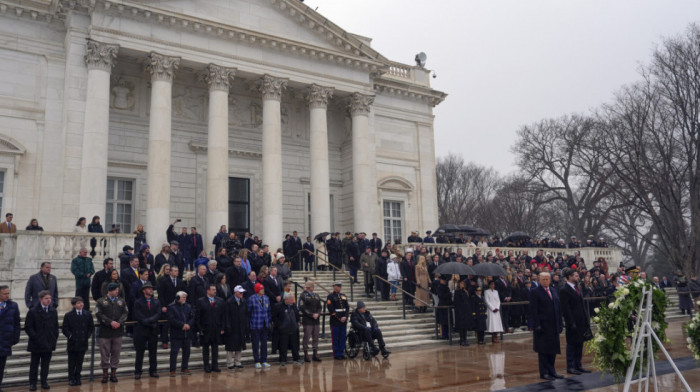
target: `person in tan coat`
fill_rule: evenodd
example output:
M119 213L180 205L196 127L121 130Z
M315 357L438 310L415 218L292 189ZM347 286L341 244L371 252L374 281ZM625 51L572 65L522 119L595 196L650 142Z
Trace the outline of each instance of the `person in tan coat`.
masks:
M418 262L415 273L416 275L416 282L419 288L416 289L415 295L418 300L416 304L420 312L427 312L427 304L430 300L430 295L429 286L430 278L425 258L424 256L418 256Z
M16 233L17 229L15 224L13 222L12 224L13 214L11 213L7 213L6 216L6 221L0 224L0 233Z

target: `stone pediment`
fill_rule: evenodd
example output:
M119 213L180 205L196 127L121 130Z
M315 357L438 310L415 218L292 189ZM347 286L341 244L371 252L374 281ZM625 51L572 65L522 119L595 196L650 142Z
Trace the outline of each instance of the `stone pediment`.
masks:
M152 8L177 14L182 17L187 16L265 35L283 40L297 42L322 49L339 52L356 57L383 62L385 58L371 48L367 40L345 31L309 7L299 0L140 0L128 1L113 0L114 4L142 4Z

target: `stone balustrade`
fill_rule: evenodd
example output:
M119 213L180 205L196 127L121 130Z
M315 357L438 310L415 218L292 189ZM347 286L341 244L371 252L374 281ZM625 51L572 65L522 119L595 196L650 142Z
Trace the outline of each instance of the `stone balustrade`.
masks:
M615 272L620 264L623 260L622 249L613 247L604 248L596 247L586 247L582 248L541 248L545 254L551 253L555 257L560 254L566 256L573 255L575 251L579 252L585 263L587 268L592 268L594 261L602 257L607 261L609 272ZM534 257L539 248L496 247L472 247L461 244L425 244L429 248L442 247L447 248L452 252L456 252L457 248L461 248L464 255L470 257L474 255L478 248L485 257L490 250L495 256L497 250L506 255L511 250L516 257L526 252L530 257ZM405 248L414 248L422 243L411 243L398 246L405 253Z
M134 236L130 234L67 233L61 232L19 231L13 234L0 234L0 284L10 284L12 296L22 310L26 310L23 299L25 287L29 276L38 272L42 262L49 261L52 265L52 274L56 276L58 281L60 310L66 310L70 308L69 300L74 295L75 289L74 277L70 270L72 259L78 255L80 248L85 247L95 253L93 259L95 271L102 269L104 259L110 257L115 259L115 264L118 268L118 256L122 251L124 245L133 245ZM95 245L93 250L90 242L94 237Z

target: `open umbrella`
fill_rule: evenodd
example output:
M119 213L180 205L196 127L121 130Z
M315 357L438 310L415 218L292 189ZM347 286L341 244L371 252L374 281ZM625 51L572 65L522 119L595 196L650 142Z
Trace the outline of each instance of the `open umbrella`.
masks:
M452 224L443 224L438 227L435 231L435 233L439 232L440 230L444 230L445 233L449 233L458 232L462 231L458 225Z
M463 263L453 262L448 262L439 265L434 272L443 275L477 275L473 268Z
M521 231L517 231L510 234L505 238L504 238L503 242L516 241L525 240L531 238L531 236Z
M507 273L499 264L495 263L490 263L486 262L484 263L480 263L471 268L475 271L474 275L483 276L497 276L506 275Z
M323 238L324 237L332 233L327 232L323 232L318 234L314 237L315 242L316 241L321 241Z
M490 233L482 229L478 228L476 228L475 231L468 233L470 236L475 237L487 237L491 234Z
M464 224L466 225L458 225L459 230L466 233L471 233L479 229L469 225Z

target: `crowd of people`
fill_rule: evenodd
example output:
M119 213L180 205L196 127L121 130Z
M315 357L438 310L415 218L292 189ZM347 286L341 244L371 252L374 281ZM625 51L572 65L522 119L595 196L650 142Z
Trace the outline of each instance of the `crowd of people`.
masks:
M603 237L596 239L594 235L588 235L586 240L577 239L577 236L570 236L568 244L564 238L557 238L555 235L538 239L523 235L501 239L497 236L490 237L478 234L460 233L446 233L443 229L434 234L429 230L425 232L425 237L421 238L418 231L413 231L407 239L408 244L422 243L425 244L445 244L466 245L470 247L502 247L535 248L553 248L555 249L593 247L608 247L608 244Z
M383 241L375 232L369 237L364 233L332 233L302 242L296 231L286 237L283 247L273 253L258 237L246 232L241 239L223 225L212 241L215 250L207 256L201 234L193 227L174 232L178 219L166 229L167 238L156 255L151 254L143 226L136 227L134 245L125 245L117 260L106 258L100 271L94 269L89 246L82 247L70 266L75 279L75 296L70 300L74 309L64 315L61 331L68 339L69 384L80 385L82 365L90 336L97 330L103 383L116 382L123 336L132 337L136 353L134 378L141 378L146 349L149 354L149 376L157 378L156 354L159 349L170 350L170 376L177 376L178 357L181 361L180 374L189 375L190 346L202 347L204 372L219 372L219 345L224 345L228 369L242 369L241 354L250 342L256 369L269 368L268 353L278 354L281 367L287 365L289 350L294 364L321 360L317 350L323 301L311 281L305 284L303 293L296 299L290 279L295 270L327 267L348 272L355 285L362 270L365 295L384 301L403 301L409 309L425 313L432 302L442 338L448 339L450 329L458 332L461 345L468 346L467 333L474 330L478 344L485 344L485 335L490 333L492 343L499 343L499 335L519 329L535 331L535 349L541 348L541 376L554 378L551 353L554 342L537 338L542 331L560 326L547 324L538 313L545 305L550 312L560 312L566 324L587 325L590 311L630 278L622 265L612 272L603 257L593 261L590 269L577 250L568 255L545 248L537 249L531 257L528 250L482 250L480 242L468 242L476 248L472 257L463 255L463 246L453 247L430 236L419 240L409 237L409 246ZM25 326L31 354L29 378L30 390L37 389L37 381L46 389L49 365L58 337L58 284L49 262L43 262L39 271L28 279L24 299L28 311ZM334 282L333 290L326 299L335 359L344 360L348 326L368 343L372 354L389 354L377 323L361 300L352 312L340 282ZM5 361L19 338L19 310L9 297L9 287L0 285L0 378L4 371ZM506 273L494 276L441 275L435 272L440 265L452 262L473 266L483 263L497 263ZM571 335L572 347L567 347L567 368L572 375L586 371L580 364L582 337ZM700 293L697 278L676 277L680 296L697 297ZM94 217L89 225L83 217L76 223L76 232L102 232L99 217ZM675 285L666 278L649 280L661 289ZM562 306L552 309L542 303L543 293ZM12 213L0 227L12 230ZM96 305L95 324L90 309L90 298ZM571 314L580 305L581 313Z

